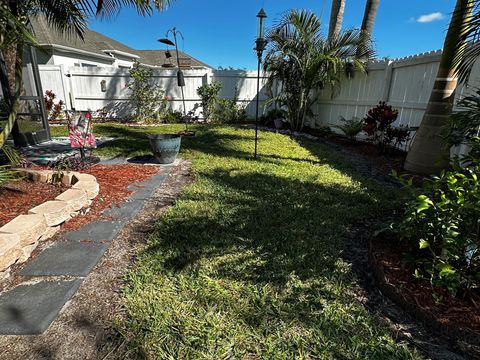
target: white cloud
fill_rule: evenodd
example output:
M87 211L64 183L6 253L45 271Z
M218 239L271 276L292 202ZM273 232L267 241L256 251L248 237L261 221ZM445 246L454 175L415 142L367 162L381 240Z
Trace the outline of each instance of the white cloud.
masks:
M433 12L433 13L422 15L415 20L419 23L428 23L441 20L445 18L445 16L443 13L439 12Z

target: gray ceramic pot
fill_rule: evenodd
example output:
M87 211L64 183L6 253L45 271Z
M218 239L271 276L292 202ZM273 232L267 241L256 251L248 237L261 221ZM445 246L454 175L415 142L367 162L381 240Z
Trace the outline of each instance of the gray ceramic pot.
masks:
M169 164L174 162L179 152L181 143L181 136L176 134L147 134L153 153L158 162L162 164Z

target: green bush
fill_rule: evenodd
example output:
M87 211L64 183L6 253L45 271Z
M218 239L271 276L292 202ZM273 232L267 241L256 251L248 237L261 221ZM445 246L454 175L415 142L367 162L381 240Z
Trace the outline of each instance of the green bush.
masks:
M444 286L454 295L460 290L468 292L479 288L480 284L480 158L471 154L478 154L480 147L480 141L477 137L470 153L470 162L467 167L461 168L458 158L455 162L452 170L442 172L439 176L435 176L425 182L421 189L414 188L411 180L400 179L411 191L414 196L407 204L403 220L394 227L401 239L407 242L412 248L412 252L416 265L415 276L422 278L428 278L433 287Z
M354 140L357 135L363 130L364 124L364 120L356 117L352 117L352 118L348 120L346 119L342 116L340 116L340 121L343 123L339 125L334 125L333 127L338 129L342 131L347 138L351 140Z
M231 99L217 99L214 104L211 115L211 118L214 123L237 123L246 120L247 118L245 107L241 105L238 105L236 101Z
M210 120L216 102L218 98L219 93L222 88L222 84L215 81L210 84L205 84L197 88L197 93L201 100L202 112L203 116L205 120Z

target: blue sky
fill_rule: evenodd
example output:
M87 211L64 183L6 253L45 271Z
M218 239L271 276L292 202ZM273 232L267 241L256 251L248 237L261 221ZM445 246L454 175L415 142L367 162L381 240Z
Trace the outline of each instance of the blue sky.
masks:
M271 25L285 11L292 8L309 9L322 16L324 32L328 31L328 24L331 0L268 0L258 1L250 0L236 1L214 0L201 1L195 0L175 0L169 9L162 13L156 13L150 17L145 18L138 16L132 8L124 8L116 18L101 21L94 18L90 23L91 28L137 49L164 49L156 40L164 36L168 29L175 26L183 33L185 40L183 44L179 43L184 51L214 67L227 67L256 69L256 58L253 50L257 22L256 15L259 9L263 6L268 16L267 25ZM441 48L455 0L381 0L374 32L375 47L379 57L400 57ZM364 10L365 0L346 0L344 28L360 27Z

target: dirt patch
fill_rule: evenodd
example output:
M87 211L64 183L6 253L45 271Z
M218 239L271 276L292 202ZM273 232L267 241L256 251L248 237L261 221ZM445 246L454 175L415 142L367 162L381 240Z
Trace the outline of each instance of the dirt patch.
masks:
M66 187L27 180L7 182L0 186L0 197L2 200L0 203L0 226L4 225L19 215L27 214L29 210L49 200L53 200L59 195L66 190Z
M112 358L118 344L115 340L115 334L112 329L112 322L115 317L121 316L122 310L119 290L122 286L122 277L126 271L132 264L135 258L135 254L143 248L159 216L173 203L184 186L192 181L189 175L190 163L184 161L171 170L170 174L163 184L146 203L144 208L119 234L101 260L90 274L86 277L79 290L72 298L60 315L43 335L35 336L0 336L1 359L60 359L64 360L73 359L97 359Z

